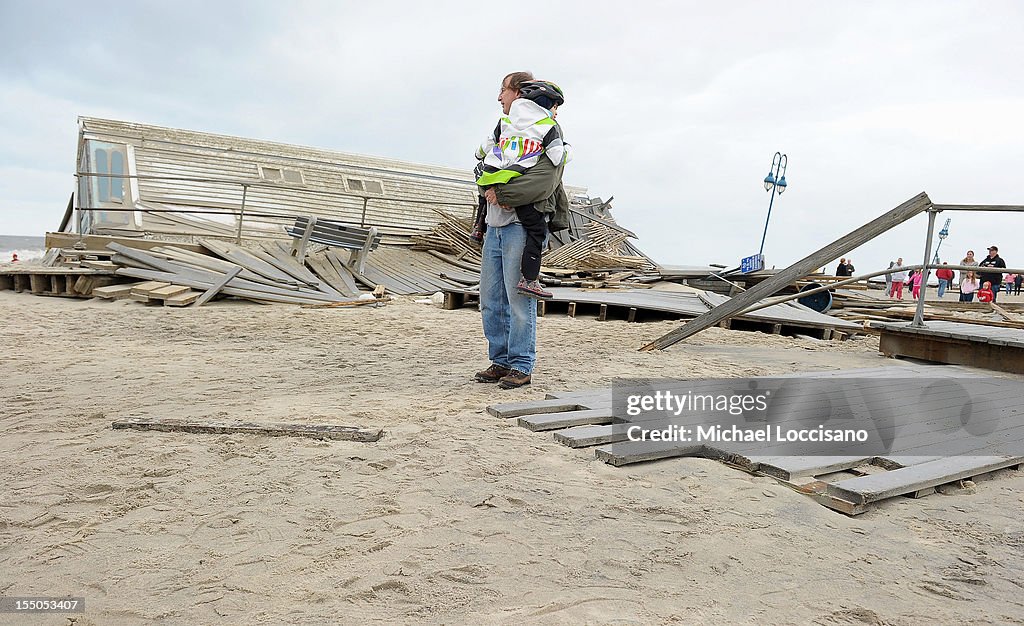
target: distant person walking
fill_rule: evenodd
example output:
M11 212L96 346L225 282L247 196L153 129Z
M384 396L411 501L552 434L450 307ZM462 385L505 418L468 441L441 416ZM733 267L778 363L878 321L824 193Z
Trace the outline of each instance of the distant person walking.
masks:
M1005 292L1007 296L1011 294L1018 274L1010 273L1005 276L1004 283Z
M938 281L938 297L941 299L949 286L952 284L953 278L953 271L947 268L939 268L936 273ZM943 262L943 266L948 265L948 262Z
M967 272L962 272L960 286L960 302L972 302L974 298L975 294L979 287L979 283L975 272L971 271L965 271Z
M892 288L893 282L893 275L890 273L885 274L886 292L887 297L891 297ZM895 261L890 261L888 269L892 269L896 265Z
M846 276L851 277L849 276L854 276L855 272L855 267L852 262L852 259L848 258L846 264Z
M903 258L898 258L893 268L898 270L891 274L892 285L891 286L890 296L898 300L902 300L904 283L908 276L906 271L902 269Z
M998 247L993 245L988 248L988 256L979 263L979 279L982 283L989 282L993 295L992 302L996 302L998 293L1001 285L1003 276L1001 272L981 271L980 268L1005 268L1007 263L998 255Z
M1015 276L1014 283L1014 295L1020 295L1021 293L1022 283L1024 283L1024 276L1019 273Z
M840 277L847 276L847 264L845 258L841 258L836 270L836 274L835 275Z

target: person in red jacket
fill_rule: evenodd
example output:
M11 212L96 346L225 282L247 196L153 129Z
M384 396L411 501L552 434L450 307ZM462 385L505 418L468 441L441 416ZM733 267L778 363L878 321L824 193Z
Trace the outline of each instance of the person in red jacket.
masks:
M938 297L942 298L947 289L952 283L954 276L954 274L952 270L945 268L941 268L937 270L936 274L938 281ZM943 261L943 266L947 265L949 264Z
M991 282L985 280L983 287L977 291L977 297L979 302L993 302L994 296L991 286Z

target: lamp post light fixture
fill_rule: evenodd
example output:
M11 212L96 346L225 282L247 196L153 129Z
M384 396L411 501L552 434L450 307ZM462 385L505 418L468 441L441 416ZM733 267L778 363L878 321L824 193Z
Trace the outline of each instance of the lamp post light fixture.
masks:
M938 232L939 242L936 247L933 262L934 265L939 265L940 262L939 251L944 240L948 237L949 231L949 226L951 222L951 218L947 218L943 228Z
M772 164L768 174L763 181L765 190L771 192L770 202L765 227L758 255L762 255L773 203L776 192L781 195L786 190L787 184L785 176L788 160L788 156L777 151L773 158Z

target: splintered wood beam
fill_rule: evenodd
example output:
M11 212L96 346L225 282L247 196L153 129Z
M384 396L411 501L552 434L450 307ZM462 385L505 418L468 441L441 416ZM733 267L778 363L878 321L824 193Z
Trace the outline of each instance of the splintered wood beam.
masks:
M383 434L383 429L367 429L350 426L306 424L233 422L185 420L166 418L129 418L113 422L111 428L171 432L182 432L204 434L252 434L268 436L287 436L365 442L377 442Z
M736 315L760 300L777 292L794 281L807 275L824 264L854 249L868 241L930 208L932 204L926 193L922 192L883 215L814 252L774 275L656 340L642 347L640 351L647 351L664 349L674 344Z

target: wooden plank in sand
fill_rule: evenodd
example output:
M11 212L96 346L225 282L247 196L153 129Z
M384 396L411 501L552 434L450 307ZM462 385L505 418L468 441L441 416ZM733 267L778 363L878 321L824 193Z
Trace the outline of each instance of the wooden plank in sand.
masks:
M249 288L235 287L229 286L221 290L226 294L262 302L276 302L292 304L305 304L337 301L324 294L303 292L282 296L269 287L259 290ZM162 279L166 281L189 286L195 289L208 290L218 279L211 273L185 275L178 273L123 267L117 271L118 275L151 280ZM232 283L241 281L237 277ZM313 295L320 295L314 299Z
M190 305L196 301L202 294L201 292L192 290L191 290L163 299L164 306L178 307L182 307Z
M287 436L365 442L377 442L383 434L383 429L367 429L349 426L312 424L265 423L206 421L174 419L170 418L130 418L113 422L112 429L150 430L165 432L184 432L202 434L255 434L267 436Z
M92 290L92 296L109 299L115 299L113 300L128 298L134 286L133 284L118 284L109 286L96 288Z
M173 262L204 271L210 271L222 274L230 271L239 265L219 258L186 251L170 246L153 249L152 254ZM298 289L297 284L286 284L266 277L251 271L244 269L238 276L242 279L271 286L292 289Z
M276 257L264 247L258 248L248 248L246 252L264 261L296 279L299 282L316 289L320 289L322 286L316 276L304 267L299 265L294 258L290 258L290 262L286 262Z
M280 283L289 284L294 284L298 282L294 277L271 264L250 253L243 247L220 241L203 239L199 243L214 254L224 259L255 273Z
M109 247L127 258L149 266L156 270L124 267L116 271L118 275L155 280L164 280L168 283L184 285L197 289L208 289L217 283L223 277L222 273L193 268L171 261L167 261L146 253L113 243ZM258 300L303 304L313 302L331 302L343 300L340 296L333 296L318 291L283 289L235 278L222 290L226 294Z
M148 281L133 285L129 295L133 299L143 302L147 302L151 291L170 286L172 283L156 281Z
M176 285L169 285L164 287L149 290L148 294L151 298L166 299L184 293L191 291L191 287Z
M349 296L359 296L359 288L350 270L345 264L336 251L328 250L324 252L329 261L338 273L345 285L345 289L342 293Z
M579 402L572 400L567 401L561 400L541 400L525 402L495 404L486 407L486 412L493 416L505 419L530 415L567 412L585 409Z
M320 285L325 285L330 288L332 293L343 294L347 296L355 295L350 293L346 293L347 289L344 283L332 264L327 259L322 252L321 254L307 255L305 259L306 264L310 267L318 278L322 281Z
M579 448L628 441L628 431L632 424L625 423L621 424L597 425L581 425L553 432L554 440L572 448Z
M303 280L308 284L315 287L322 288L318 277L307 268L304 264L300 264L290 253L290 245L279 241L263 242L262 252L260 256L272 264L289 273Z
M518 418L518 424L533 431L557 430L586 425L607 424L614 422L615 418L610 407L605 409L582 410L526 415Z
M216 295L233 279L242 271L242 267L235 267L234 269L225 274L211 287L207 290L195 301L194 306L199 307L206 303Z
M1019 465L1023 457L1005 456L961 456L940 459L887 472L843 480L828 485L827 490L828 495L856 504L869 503L895 496L911 493L987 473L995 470Z

